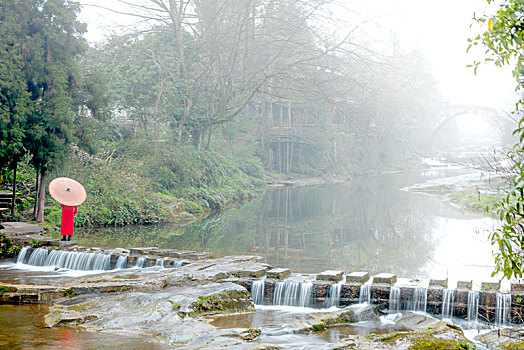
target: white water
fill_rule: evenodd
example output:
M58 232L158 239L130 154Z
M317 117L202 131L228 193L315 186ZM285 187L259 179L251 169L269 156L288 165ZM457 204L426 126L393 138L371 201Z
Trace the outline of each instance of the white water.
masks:
M443 293L442 308L442 319L445 320L451 320L453 316L454 306L455 290L448 289L444 289Z
M173 264L173 268L177 268L182 266L182 261L180 260L176 260L178 261L174 261Z
M359 300L359 304L366 303L370 304L370 291L371 285L367 285L363 284L360 287Z
M275 286L273 301L273 305L297 306L302 307L309 307L311 303L311 299L313 286L313 282L304 282L300 283L296 282L277 282Z
M45 249L37 248L31 254L27 263L28 265L39 266L45 266L45 262L47 257L49 253L49 251Z
M91 271L110 270L111 268L110 261L112 256L98 253L74 252L55 250L49 250L41 248L37 248L31 254L27 263L29 265L45 267L45 266L62 268L70 270ZM16 263L21 262L25 259L26 252L28 251L23 249L20 253Z
M139 257L141 258L137 258L136 262L135 267L141 268L145 268L146 267L147 259L146 257Z
M469 291L468 293L467 310L467 318L469 323L476 323L478 320L478 316L479 298L480 294L479 291Z
M414 289L412 299L408 301L407 310L411 311L415 311L426 312L427 304L427 289L425 288L419 287Z
M496 326L509 326L511 323L511 294L501 293L496 293Z
M389 313L392 314L398 313L400 310L401 295L401 291L399 287L395 286L391 286L390 290L389 299Z
M342 287L342 283L331 284L327 292L327 294L324 303L324 308L329 308L334 306L339 308L340 304L340 295Z
M16 262L19 263L24 263L27 252L29 248L30 247L23 247L20 251Z
M121 255L117 260L117 261L115 265L115 269L125 269L127 268L127 264L128 256L126 255Z
M262 280L257 280L252 282L251 289L251 293L254 305L263 305L264 303L265 280L266 279L260 279Z
M155 262L155 266L164 267L165 265L165 259L163 258L157 258Z

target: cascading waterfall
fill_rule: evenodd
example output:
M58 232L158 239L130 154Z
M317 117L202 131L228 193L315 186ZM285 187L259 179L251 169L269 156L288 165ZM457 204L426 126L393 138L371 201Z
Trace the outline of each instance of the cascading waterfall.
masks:
M164 267L165 265L165 259L163 258L157 258L155 262L155 266Z
M115 265L115 269L125 269L127 268L127 264L128 256L126 255L120 255L117 260Z
M509 326L511 323L511 294L501 293L496 293L496 326Z
M444 289L443 293L442 308L442 319L452 319L453 315L454 308L455 290L448 289Z
M360 286L359 299L359 304L361 304L365 303L370 304L370 299L371 295L370 290L371 292L371 285L367 285L363 284Z
M173 264L173 268L177 268L182 266L182 261L180 260L176 260L178 261L174 261Z
M42 248L37 248L31 254L27 263L28 265L39 266L52 266L74 270L90 271L91 270L111 270L111 256L109 255L98 253L74 252L55 250L50 251ZM24 251L24 256L22 256L22 251L16 262L22 262L25 258L26 251Z
M415 311L426 312L427 304L427 289L425 288L420 287L414 289L412 299L408 301L407 310L411 311Z
M479 298L480 294L479 291L469 291L468 293L467 310L467 314L468 322L473 323L477 322L478 318Z
M141 258L137 258L136 262L135 267L144 268L146 267L147 259L146 257L139 257Z
M251 293L254 305L263 305L264 303L265 280L266 279L260 279L262 280L257 280L252 282L251 289Z
M38 248L34 250L33 250L32 254L31 254L27 263L28 265L39 266L44 266L47 257L49 253L48 249Z
M77 252L73 252L53 250L49 252L46 260L44 266L54 266L74 270L81 270L85 271L94 270L111 270L111 256L109 255L97 253Z
M29 247L23 247L20 251L18 256L17 259L16 263L24 263L26 258L27 250L28 252Z
M401 291L399 287L395 286L390 287L389 302L389 313L396 313L400 312Z
M329 308L334 306L338 307L340 304L340 296L342 285L341 283L337 283L335 284L331 284L328 290L327 291L326 297L324 303L324 308Z
M313 287L313 282L305 282L301 283L295 282L277 282L275 286L273 301L273 305L297 306L302 307L306 307L310 306Z

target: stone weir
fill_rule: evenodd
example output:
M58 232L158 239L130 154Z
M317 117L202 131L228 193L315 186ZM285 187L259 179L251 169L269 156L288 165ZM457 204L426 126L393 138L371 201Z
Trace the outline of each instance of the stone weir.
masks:
M261 269L253 271L242 271L245 277L236 281L251 292L255 305L281 305L316 308L343 307L359 303L367 303L377 306L382 313L395 313L401 311L415 311L426 312L447 319L454 317L466 319L471 322L479 321L505 325L521 323L524 309L524 301L521 296L524 292L524 284L512 284L509 293L500 291L500 283L484 282L479 290L472 290L472 281L458 281L456 289L448 289L448 280L433 280L426 281L402 279L398 280L395 274L383 273L373 276L366 272L356 272L345 274L341 271L326 271L317 275L305 275L291 274L289 269L276 269L268 270Z
M106 271L116 269L122 269L134 267L142 268L155 266L159 266L167 268L175 268L189 263L189 260L199 260L209 258L213 255L207 252L181 251L173 249L159 249L152 247L148 248L114 249L88 248L76 246L58 249L51 247L31 248L33 247L23 247L19 254L16 262L36 266L51 266L73 270L79 270L84 271L97 270Z

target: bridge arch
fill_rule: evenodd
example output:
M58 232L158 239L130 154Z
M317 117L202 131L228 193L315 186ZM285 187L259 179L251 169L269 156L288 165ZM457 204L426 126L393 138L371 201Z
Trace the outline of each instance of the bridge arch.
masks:
M498 134L502 142L509 135L514 126L511 120L505 115L496 109L492 108L474 105L452 105L444 107L440 111L438 121L432 129L431 136L431 147L434 148L436 137L445 127L449 122L460 116L468 114L475 115L487 122L497 134Z

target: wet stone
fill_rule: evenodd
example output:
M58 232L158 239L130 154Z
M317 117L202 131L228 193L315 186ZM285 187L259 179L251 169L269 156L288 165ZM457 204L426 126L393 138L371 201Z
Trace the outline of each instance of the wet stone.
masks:
M77 246L77 241L59 241L59 247L61 248L65 248L70 247Z
M266 272L266 276L269 278L281 279L285 278L291 274L290 269L286 268L274 268L276 269L272 269Z
M316 279L318 280L325 281L335 281L337 282L341 280L343 273L343 271L335 270L327 270L318 274Z
M429 288L447 288L448 286L448 280L447 278L445 279L431 279L429 283Z
M153 247L142 247L140 248L131 248L130 250L130 254L141 255L143 255L150 254L152 250L155 250L159 248Z
M353 284L343 284L341 289L340 300L340 306L346 306L358 303L359 300L360 286Z
M358 283L362 284L366 282L370 279L370 276L368 272L352 272L346 276L346 282L351 283Z
M266 274L266 268L262 267L258 268L256 268L246 269L241 271L241 277L249 277L258 278Z
M392 285L397 281L397 277L395 274L387 273L380 273L380 274L373 276L373 284L387 284Z
M213 257L213 254L210 252L202 252L196 253L197 252L193 253L183 254L179 257L182 258L196 260L201 260L208 259Z
M458 281L457 284L457 289L462 289L471 290L472 286L472 281Z
M499 291L500 289L500 282L482 282L481 287L481 291Z
M156 258L154 258L148 257L146 261L146 267L152 267L156 265Z
M467 315L468 293L469 291L465 289L458 289L455 293L455 303L454 316L459 317L466 317Z

